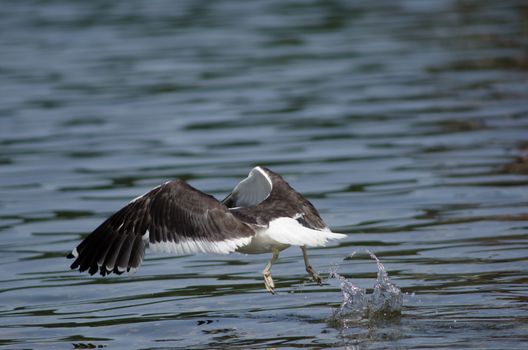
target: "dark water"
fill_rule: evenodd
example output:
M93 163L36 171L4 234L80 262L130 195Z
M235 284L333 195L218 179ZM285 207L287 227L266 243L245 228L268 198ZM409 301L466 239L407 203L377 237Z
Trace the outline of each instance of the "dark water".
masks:
M528 343L528 5L523 1L384 1L2 1L0 16L0 347L8 349L135 348L141 349L282 348L412 349L436 348L525 349ZM96 278L69 271L65 254L87 233L117 208L161 182L178 177L221 198L256 164L268 165L310 198L334 231L349 233L347 240L311 252L312 264L325 275L338 263L340 274L362 288L372 289L378 268L366 253L345 259L351 252L368 248L381 259L393 281L404 293L402 316L339 325L330 319L343 300L338 280L329 280L321 288L306 278L300 249L287 249L272 270L279 295L267 295L260 275L269 255L188 256L180 257L149 254L141 269L132 276Z

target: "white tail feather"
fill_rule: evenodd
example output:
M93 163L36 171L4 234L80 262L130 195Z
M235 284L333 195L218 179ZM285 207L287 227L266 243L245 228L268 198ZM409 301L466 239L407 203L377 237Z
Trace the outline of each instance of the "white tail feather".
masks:
M302 246L303 245L314 247L317 246L325 246L328 240L338 239L342 239L346 237L344 234L334 233L328 229L320 230L316 230L308 228L300 224L298 221L291 218L283 217L271 221L267 230L266 233L269 237L278 242L285 244Z

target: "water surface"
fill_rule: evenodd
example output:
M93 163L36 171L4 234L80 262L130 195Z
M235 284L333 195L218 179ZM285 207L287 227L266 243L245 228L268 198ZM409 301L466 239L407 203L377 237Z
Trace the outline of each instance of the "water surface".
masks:
M386 349L437 348L524 349L528 340L528 74L528 8L523 1L381 1L177 1L87 1L6 1L0 9L0 347L8 349L64 349L92 347L138 349L311 348ZM343 328L330 319L343 300L339 282L330 278L322 287L310 282L305 273L300 249L287 249L272 270L279 295L267 295L260 275L269 255L200 255L179 257L149 254L137 274L103 279L69 271L65 255L102 220L136 196L169 179L181 178L221 199L255 164L270 166L314 203L334 231L350 234L346 240L310 251L312 265L325 276L339 263L339 274L371 293L377 274L376 264L365 253L346 259L353 251L367 248L379 257L393 281L405 293L400 317L350 324Z

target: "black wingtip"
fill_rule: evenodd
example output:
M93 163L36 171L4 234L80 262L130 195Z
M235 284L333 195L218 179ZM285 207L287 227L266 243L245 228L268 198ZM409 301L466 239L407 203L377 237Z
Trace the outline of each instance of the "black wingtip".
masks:
M92 264L89 269L88 272L90 275L94 275L97 271L98 273L99 268L97 264Z
M78 260L75 260L70 266L71 269L74 270L78 269L79 265Z

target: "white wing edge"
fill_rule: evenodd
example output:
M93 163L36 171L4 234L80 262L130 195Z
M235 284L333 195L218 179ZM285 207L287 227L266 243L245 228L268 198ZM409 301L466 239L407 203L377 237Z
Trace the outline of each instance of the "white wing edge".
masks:
M249 244L252 238L253 237L241 237L243 238L229 239L221 241L195 240L185 240L178 242L168 241L149 243L149 248L156 252L172 253L178 255L186 255L198 253L207 253L228 254L236 251L237 248Z

